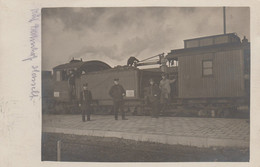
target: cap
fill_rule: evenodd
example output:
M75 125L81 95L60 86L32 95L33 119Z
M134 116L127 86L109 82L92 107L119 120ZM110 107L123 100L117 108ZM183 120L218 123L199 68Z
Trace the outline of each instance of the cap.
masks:
M114 78L114 81L119 81L119 78Z

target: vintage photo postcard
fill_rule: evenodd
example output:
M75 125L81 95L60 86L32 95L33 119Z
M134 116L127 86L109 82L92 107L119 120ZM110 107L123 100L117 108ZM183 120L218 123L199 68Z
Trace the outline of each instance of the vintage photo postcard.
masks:
M259 1L240 2L228 1L224 3L200 1L175 3L168 1L158 3L101 1L95 2L40 2L30 1L23 3L14 0L13 2L1 2L0 20L1 24L0 32L1 38L0 46L1 54L1 107L1 144L0 161L3 166L72 166L100 166L104 165L135 166L158 165L169 166L259 166L259 131L258 116L259 68L257 55L259 40Z

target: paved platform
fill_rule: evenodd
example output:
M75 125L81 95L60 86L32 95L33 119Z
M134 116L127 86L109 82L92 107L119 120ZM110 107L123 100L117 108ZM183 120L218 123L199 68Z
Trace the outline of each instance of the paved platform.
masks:
M116 121L112 115L91 115L91 121L82 123L80 115L43 115L43 121L42 128L43 132L59 133L81 135L108 137L115 137L143 141L148 141L169 144L176 144L193 146L204 147L234 147L249 148L249 123L248 119L234 119L212 118L201 118L179 117L168 117L152 118L148 116L128 116L128 120L120 120Z

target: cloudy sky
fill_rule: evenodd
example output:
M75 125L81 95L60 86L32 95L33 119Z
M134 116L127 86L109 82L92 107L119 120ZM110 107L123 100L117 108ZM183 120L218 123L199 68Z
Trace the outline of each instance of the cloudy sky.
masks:
M42 10L42 70L50 70L57 65L69 62L73 58L78 59L82 58L84 61L91 60L100 60L105 62L112 66L121 65L125 65L127 60L131 56L135 56L140 60L162 53L167 53L173 49L183 48L184 44L182 40L211 35L217 35L223 33L223 10L221 7L209 8L202 7L198 8L162 7L140 7L136 8L133 7L129 8L46 8ZM226 10L227 33L236 32L242 39L244 35L250 40L250 32L249 28L250 18L250 13L249 8L241 7L228 7Z

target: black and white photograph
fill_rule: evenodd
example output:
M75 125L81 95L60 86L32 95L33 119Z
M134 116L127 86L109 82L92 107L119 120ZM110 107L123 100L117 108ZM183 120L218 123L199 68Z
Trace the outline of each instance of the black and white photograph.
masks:
M42 161L102 162L249 162L250 128L250 7L234 7L221 7L66 7L41 8L42 44L42 146L41 157Z

